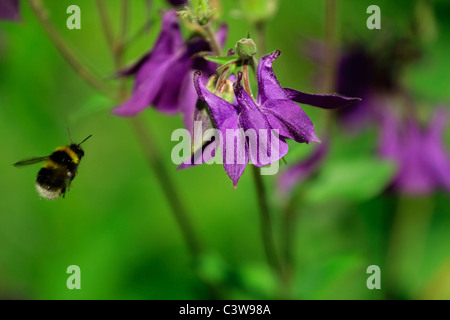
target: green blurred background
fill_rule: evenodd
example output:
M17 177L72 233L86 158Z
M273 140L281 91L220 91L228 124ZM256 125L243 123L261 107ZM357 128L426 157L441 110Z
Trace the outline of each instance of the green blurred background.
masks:
M183 126L181 116L167 117L149 108L140 116L154 135L156 144L175 183L206 253L199 266L195 268L175 219L132 129L130 120L111 115L109 111L116 104L87 85L68 65L55 48L33 14L27 2L21 2L22 22L18 24L0 21L0 132L3 153L0 164L0 299L205 299L210 297L201 279L216 281L225 287L225 299L269 299L275 297L276 283L265 261L260 235L258 207L251 172L247 169L235 191L221 165L205 165L179 172L170 160L171 150L176 143L170 140L172 131ZM383 192L383 182L367 186L366 167L355 174L352 167L354 158L369 157L377 145L377 135L371 130L352 137L337 132L331 158L339 164L332 169L345 178L322 190L317 185L295 209L298 215L295 239L296 273L293 288L293 299L450 299L450 214L448 193L440 192L425 197L410 199ZM317 91L312 80L318 67L302 53L305 38L324 39L325 1L281 1L276 16L267 24L267 51L281 50L282 56L273 66L282 85L308 92ZM95 2L90 0L44 1L49 10L51 20L72 49L113 86L113 63L99 21ZM402 81L418 100L425 115L436 102L449 102L450 2L435 1L436 39L423 46L423 58L404 72ZM338 38L341 44L356 41L371 43L382 34L408 34L417 1L390 1L340 0L338 4ZM85 154L79 172L64 200L48 201L38 198L34 185L39 165L16 169L11 164L24 158L47 155L58 146L68 144L67 126L75 141L94 135L84 146ZM159 9L169 7L165 1L153 1L151 15L154 22L148 32L131 44L126 53L127 62L133 62L150 49L159 31ZM228 48L255 28L236 13L238 1L222 1L222 20L229 23ZM285 200L275 191L276 176L265 176L276 234L279 241L281 209ZM144 1L132 1L130 30L137 31L146 19ZM81 7L82 30L66 29L66 8L73 3ZM382 30L368 30L366 8L374 3L382 9ZM78 265L81 269L81 290L69 290L66 286L68 265ZM381 290L368 290L366 268L371 265L381 266ZM294 163L312 151L312 146L290 143L291 151L286 158L287 163ZM304 107L315 123L320 138L323 111ZM114 26L118 23L120 1L107 0ZM354 186L352 190L342 191L339 184Z

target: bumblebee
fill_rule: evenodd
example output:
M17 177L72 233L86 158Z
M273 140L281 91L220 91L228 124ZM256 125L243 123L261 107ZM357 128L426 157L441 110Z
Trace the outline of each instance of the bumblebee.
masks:
M45 161L45 163L39 171L36 180L36 189L40 196L48 200L53 200L57 199L61 196L65 197L66 190L70 190L70 185L77 173L77 169L81 159L85 155L80 145L89 139L93 135L90 135L78 144L73 143L72 138L70 145L56 148L49 156L33 158L20 161L13 165L17 167L29 165Z

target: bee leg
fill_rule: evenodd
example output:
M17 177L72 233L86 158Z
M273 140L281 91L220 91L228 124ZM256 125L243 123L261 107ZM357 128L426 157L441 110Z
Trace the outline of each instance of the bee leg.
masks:
M68 191L70 191L70 186L72 181L75 176L73 177L68 181L67 186Z

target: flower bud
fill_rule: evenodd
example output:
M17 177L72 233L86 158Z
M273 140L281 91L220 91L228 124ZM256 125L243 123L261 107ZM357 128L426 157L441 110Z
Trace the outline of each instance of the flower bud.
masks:
M246 60L251 59L257 52L257 50L256 45L252 39L248 38L244 38L240 40L239 40L236 45L236 53L241 59Z
M209 0L191 0L191 2L190 15L194 22L195 22L202 26L208 24L210 21L215 19L215 15L216 15L214 6L212 7Z

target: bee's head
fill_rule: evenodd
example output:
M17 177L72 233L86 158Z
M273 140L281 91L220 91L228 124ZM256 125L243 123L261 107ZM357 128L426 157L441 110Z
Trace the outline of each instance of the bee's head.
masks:
M75 152L79 159L80 159L84 156L84 152L78 144L71 144L70 147L71 150Z
M84 152L81 148L80 145L90 138L93 135L89 135L88 137L83 140L83 141L78 144L73 143L70 145L70 149L75 152L79 159L80 159L84 156Z

